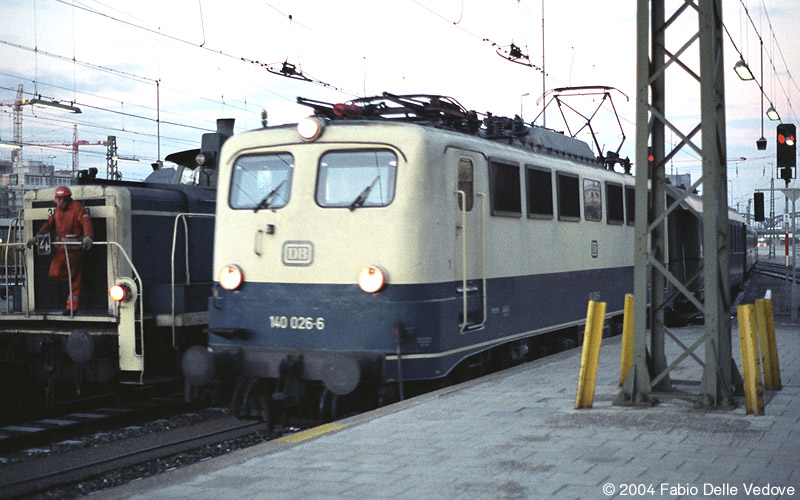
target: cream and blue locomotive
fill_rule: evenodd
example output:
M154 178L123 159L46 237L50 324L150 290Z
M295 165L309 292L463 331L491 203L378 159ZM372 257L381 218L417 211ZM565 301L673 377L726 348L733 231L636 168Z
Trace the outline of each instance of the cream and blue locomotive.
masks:
M633 284L633 178L600 162L587 144L549 129L525 126L519 119L479 117L449 98L437 96L383 96L340 105L297 99L316 113L300 123L239 133L226 142L220 158L214 257L215 285L209 303L209 347L189 350L182 366L190 384L207 384L217 376L238 378L233 402L238 415L268 415L273 404L311 400L330 417L343 399L397 398L410 383L441 381L471 367L494 362L509 364L530 357L533 337L583 324L588 299L607 301L607 316L619 315Z
M11 416L16 405L48 406L73 397L95 384L114 387L118 384L138 385L180 379L180 355L191 345L206 345L207 304L212 285L211 258L216 196L216 160L222 142L233 133L232 120L219 120L217 133L204 134L201 148L167 156L178 168L158 168L143 182L98 179L88 171L79 172L78 185L71 186L72 196L87 209L94 229L94 243L84 258L81 306L77 314L62 316L68 287L47 278L53 246L60 244L41 237L36 248L26 248L24 242L36 235L53 210L54 188L39 189L26 193L23 214L13 224L11 243L3 243L4 275L14 275L13 287L3 283L8 299L0 311L0 406Z

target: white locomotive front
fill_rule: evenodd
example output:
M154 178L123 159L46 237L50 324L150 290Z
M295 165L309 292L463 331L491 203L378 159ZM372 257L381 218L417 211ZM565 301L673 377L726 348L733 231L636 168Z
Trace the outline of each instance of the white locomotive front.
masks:
M586 144L547 129L521 127L509 120L489 129L442 97L394 97L404 108L389 110L382 105L315 106L318 114L294 126L275 127L238 134L225 143L220 160L214 259L215 286L209 305L209 350L195 349L184 361L184 372L193 384L208 383L216 373L239 378L234 404L242 415L267 413L273 401L296 401L319 393L321 407L345 394L376 395L409 382L444 379L469 360L492 357L525 358L532 337L583 323L588 299L607 301L609 315L619 314L633 280L633 178L602 167ZM415 107L420 103L432 110L433 120ZM456 127L443 123L455 115ZM514 130L497 140L505 128Z

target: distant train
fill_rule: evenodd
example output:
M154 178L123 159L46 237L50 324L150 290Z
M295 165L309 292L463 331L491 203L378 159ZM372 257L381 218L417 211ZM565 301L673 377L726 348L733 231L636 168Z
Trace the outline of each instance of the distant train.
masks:
M699 217L703 212L703 200L699 195L689 194L679 208L670 215L668 222L668 266L671 273L689 289L701 303L704 299L704 285L702 277L703 262L702 233L702 222ZM757 234L738 212L728 209L729 284L733 291L741 289L757 259ZM683 295L676 293L668 309L668 321L679 324L699 317L699 311L691 301ZM675 198L668 194L668 203L674 202ZM684 189L674 188L676 194L683 193ZM674 293L674 288L670 285L667 293Z
M77 314L61 316L69 288L48 278L52 248L60 243L45 237L35 249L27 249L23 243L36 234L53 211L54 187L26 193L23 218L14 222L11 243L4 243L4 275L13 277L10 284L0 283L9 299L0 313L0 405L8 408L22 386L30 398L48 405L74 396L89 384L141 384L180 378L180 356L189 346L206 344L207 306L212 284L211 259L216 194L216 162L222 142L233 134L233 120L219 121L217 133L204 134L202 148L169 155L166 159L179 165L178 169L166 168L153 172L146 182L108 181L81 171L77 186L72 186L72 197L87 207L94 230L94 244L84 258L81 304ZM204 164L198 166L195 160L200 152Z

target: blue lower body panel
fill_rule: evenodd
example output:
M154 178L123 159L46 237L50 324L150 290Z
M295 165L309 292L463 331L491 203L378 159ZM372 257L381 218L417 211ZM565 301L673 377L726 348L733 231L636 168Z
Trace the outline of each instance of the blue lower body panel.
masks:
M607 302L607 315L623 311L624 295L633 291L633 267L492 279L487 281L487 311L484 319L480 290L469 298L470 320L483 325L462 332L463 300L457 290L462 284L457 282L389 286L378 294L367 294L354 285L319 285L276 283L244 283L238 290L231 292L216 286L209 304L209 346L215 350L241 353L244 370L265 375L277 373L278 367L253 366L260 364L275 364L280 357L299 352L307 357L344 356L359 358L359 352L379 359L384 380L395 379L397 372L398 340L404 380L433 379L447 375L460 361L476 353L502 344L585 322L588 299ZM325 371L321 366L308 371Z

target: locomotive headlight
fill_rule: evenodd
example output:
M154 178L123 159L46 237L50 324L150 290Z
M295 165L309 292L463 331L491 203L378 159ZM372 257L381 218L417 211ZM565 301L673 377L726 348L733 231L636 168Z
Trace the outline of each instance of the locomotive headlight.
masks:
M109 295L111 299L117 302L120 302L129 300L131 294L131 290L125 283L113 285L109 290Z
M320 137L324 128L324 123L322 119L314 116L309 116L299 121L297 125L297 130L302 139L306 141L313 141Z
M219 282L222 287L227 290L235 290L240 286L243 280L243 274L241 269L235 263L230 265L227 265L222 268L219 275Z
M136 290L134 282L127 278L119 278L114 285L109 288L109 297L114 301L120 303L127 303L134 299L136 294L135 291Z
M359 288L368 293L374 293L383 289L386 284L386 273L379 266L368 266L361 270L358 279Z

